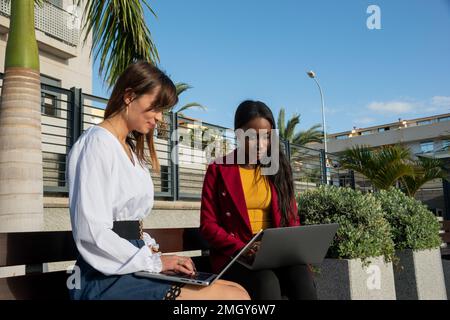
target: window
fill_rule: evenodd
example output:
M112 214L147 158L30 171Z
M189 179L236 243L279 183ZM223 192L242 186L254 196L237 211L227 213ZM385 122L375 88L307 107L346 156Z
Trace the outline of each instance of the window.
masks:
M160 170L161 188L161 192L169 192L170 190L170 180L169 167L167 166L161 165Z
M58 111L57 108L57 101L56 97L50 94L42 92L41 97L41 113L46 115L53 116L57 116Z
M335 139L339 140L343 140L348 139L348 135L340 135L335 137L337 138Z
M378 128L378 132L383 132L388 131L391 129L389 127L385 127L383 128Z
M438 119L438 122L450 121L450 116L446 117L443 117Z
M442 142L442 146L444 149L448 149L450 145L450 140L443 140Z
M66 179L65 175L66 169L66 154L51 153L47 152L43 152L43 174L44 186L49 187L64 187Z
M373 132L369 130L361 132L361 135L369 135Z
M61 98L60 95L55 92L44 86L42 90L41 97L41 113L45 115L57 117L60 116L60 102ZM45 85L49 85L57 87L61 87L61 81L41 74L41 83Z
M427 142L423 142L419 145L421 146L421 150L423 153L432 152L434 149L434 142L432 141L425 141Z

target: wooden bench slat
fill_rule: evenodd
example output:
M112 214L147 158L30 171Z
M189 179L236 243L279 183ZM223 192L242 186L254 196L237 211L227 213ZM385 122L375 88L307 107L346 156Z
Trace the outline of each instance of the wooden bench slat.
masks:
M57 231L53 232L36 232L14 233L0 233L0 267L9 266L20 265L43 264L41 263L76 260L78 253L72 235L72 231ZM160 250L164 252L177 252L185 250L185 240L183 236L185 230L197 229L195 228L170 228L165 229L146 229L145 232L149 233L160 245Z
M443 220L442 223L442 230L444 230L446 232L450 232L450 220Z
M447 243L448 245L450 242L450 232L448 232L440 234L441 237L443 242Z
M183 234L185 229L181 228L176 229L148 229L143 231L147 232L152 238L154 238L159 245L162 252L176 252L183 251Z

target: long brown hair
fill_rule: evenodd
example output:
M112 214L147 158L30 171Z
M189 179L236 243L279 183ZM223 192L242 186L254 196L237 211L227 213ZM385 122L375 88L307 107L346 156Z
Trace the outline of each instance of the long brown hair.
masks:
M138 61L128 66L118 79L114 87L110 98L107 104L104 115L105 120L119 113L126 108L124 98L126 93L132 93L137 98L144 94L148 94L158 90L152 109L162 111L169 110L178 102L178 98L175 85L167 75L155 66L145 61ZM154 170L159 173L160 167L154 144L154 129L152 129L145 135L136 131L132 131L126 139L126 142L136 154L141 164L150 164ZM144 153L144 139L146 139L151 159L147 159Z

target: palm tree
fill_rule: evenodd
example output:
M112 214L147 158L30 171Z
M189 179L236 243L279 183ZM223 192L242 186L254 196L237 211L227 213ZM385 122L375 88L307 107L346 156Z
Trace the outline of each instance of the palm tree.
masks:
M317 124L306 130L295 133L296 126L300 123L300 115L294 113L291 118L286 123L285 118L285 109L281 107L279 114L277 122L278 127L279 131L279 136L284 140L299 146L303 146L309 143L316 142L321 143L323 138L323 134L322 131L318 130L321 126Z
M170 135L169 124L170 120L168 114L166 114L163 121L158 124L157 137L161 139L168 140ZM196 102L191 102L193 103L188 103L177 109L177 111L171 111L178 113L179 116L184 117L183 111L193 108L199 108L205 111L208 109L206 107ZM175 84L176 88L176 92L178 97L183 93L193 87L186 83L181 82Z
M321 143L323 139L323 132L320 130L321 126L320 124L317 124L304 131L301 131L296 134L293 139L294 144L302 146L306 145L306 144L314 142Z
M296 126L300 123L300 115L296 114L293 114L291 118L289 119L287 123L286 124L285 117L285 109L281 108L279 112L277 123L279 132L279 137L284 140L292 143L293 141Z
M41 139L40 80L39 55L34 26L34 8L35 2L41 5L43 0L13 0L11 4L10 27L6 50L5 65L0 111L0 232L43 230L43 181ZM154 14L146 0L104 0L92 1L74 0L79 6L85 3L82 22L85 34L84 43L88 40L88 34L92 33L93 44L91 51L100 62L100 72L109 85L113 84L117 78L130 62L140 59L155 63L159 61L158 54L144 19L144 6Z
M15 231L19 226L24 231L43 228L43 193L40 101L41 97L38 48L35 35L34 24L28 22L34 20L34 2L25 0L17 0L11 2L11 12L10 29L7 43L5 61L5 73L3 81L0 117L0 231Z
M424 157L420 157L411 164L414 170L414 175L402 177L400 181L402 188L407 195L414 197L418 190L426 183L435 179L447 179L447 175L443 167L442 161L438 159Z
M192 102L184 105L181 107L176 111L179 115L183 117L184 116L183 111L193 108L199 108L205 111L208 109L204 106L196 102ZM176 83L176 87L177 95L179 96L186 91L192 88L194 88L193 87L186 83L180 82L182 83Z
M356 146L345 151L341 157L340 161L343 168L355 171L360 173L367 177L377 189L388 189L396 184L398 180L406 176L414 176L415 172L413 167L410 164L411 159L409 150L399 145L383 147L379 149L372 149L367 146Z
M92 40L91 55L93 52L95 61L100 58L99 72L103 75L104 80L111 86L115 83L117 79L130 63L137 60L142 60L151 62L155 64L159 62L159 55L144 18L144 8L147 8L156 18L156 14L152 9L146 0L99 0L95 1L75 0L78 6L85 4L82 20L84 35L84 44L88 39L89 33L92 33Z

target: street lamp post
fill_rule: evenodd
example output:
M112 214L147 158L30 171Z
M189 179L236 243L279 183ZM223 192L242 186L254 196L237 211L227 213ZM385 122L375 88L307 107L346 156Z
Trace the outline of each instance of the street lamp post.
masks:
M327 146L327 135L326 126L324 100L323 92L321 87L317 79L316 75L314 71L309 71L308 70L307 75L314 80L318 87L320 92L322 108L321 107L322 113L322 123L324 139L324 146L325 158L326 178L326 184L328 184L329 178L329 174L327 156L328 149Z

